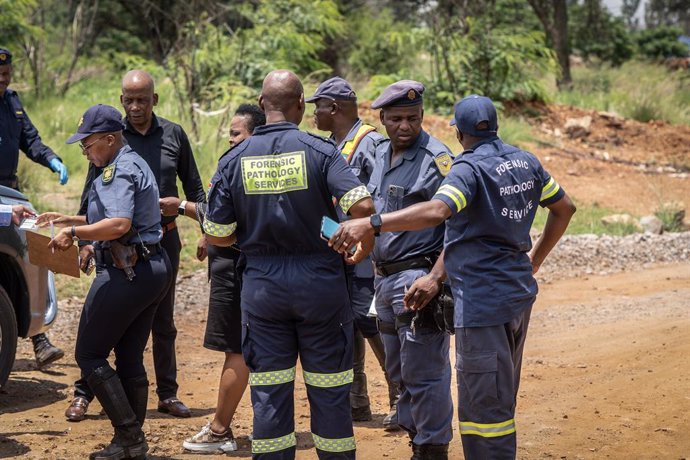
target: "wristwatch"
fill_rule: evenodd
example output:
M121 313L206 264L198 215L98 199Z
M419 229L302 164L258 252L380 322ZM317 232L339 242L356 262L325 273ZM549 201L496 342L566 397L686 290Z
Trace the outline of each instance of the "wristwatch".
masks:
M379 214L375 214L371 216L370 217L370 223L374 230L374 236L378 237L380 234L382 224L382 220L380 215Z
M74 242L78 242L79 240L79 238L76 234L76 227L77 226L73 225L71 227L71 235L72 239Z
M181 215L185 215L185 210L187 202L186 200L182 200L180 203L180 205L178 207L178 214Z

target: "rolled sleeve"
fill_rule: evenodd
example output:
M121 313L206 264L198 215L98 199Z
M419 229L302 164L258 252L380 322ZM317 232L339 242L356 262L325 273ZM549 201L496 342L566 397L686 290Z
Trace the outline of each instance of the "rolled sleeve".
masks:
M104 208L104 213L106 218L127 218L131 220L134 212L136 187L134 175L126 167L116 167L113 178L110 183L103 183L102 190L99 196ZM103 174L100 180L103 180Z

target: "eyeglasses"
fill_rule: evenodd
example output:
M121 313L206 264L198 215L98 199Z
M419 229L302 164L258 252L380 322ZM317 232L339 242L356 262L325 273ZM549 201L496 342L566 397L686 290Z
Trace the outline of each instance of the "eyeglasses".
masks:
M87 153L89 149L98 142L108 136L108 134L107 134L100 137L86 146L80 143L81 144L79 144L83 152Z

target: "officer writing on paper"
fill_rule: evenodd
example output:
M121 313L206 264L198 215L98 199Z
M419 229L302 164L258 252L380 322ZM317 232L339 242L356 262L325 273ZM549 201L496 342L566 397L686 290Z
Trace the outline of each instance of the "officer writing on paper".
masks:
M514 417L524 344L532 306L537 294L537 284L533 275L565 231L575 210L573 203L554 179L547 173L534 155L502 142L497 136L498 125L495 107L489 98L473 95L465 98L456 104L453 122L459 142L466 150L456 158L448 175L432 199L395 212L381 215L381 232L393 232L431 227L446 221L445 250L445 268L453 290L455 313L459 423L465 459L516 458L516 434ZM350 244L375 233L368 218L344 222L328 243L335 249L343 253L343 240ZM549 213L544 230L533 248L529 233L538 205L548 207ZM430 297L420 298L416 282L409 290L405 299L408 307L421 309Z
M143 158L124 142L122 116L114 107L99 104L88 109L80 121L77 133L68 139L68 143L80 142L81 149L90 162L103 169L101 176L94 181L90 189L86 216L64 216L57 213L44 213L36 222L41 226L54 220L65 226L50 242L51 247L66 251L78 239L93 241L96 258L96 276L87 295L79 324L75 354L81 373L108 416L115 430L115 435L105 449L91 454L90 459L118 459L145 456L148 448L142 428L146 412L148 396L148 382L143 362L143 352L151 330L154 315L172 281L172 269L167 253L160 247L161 231L158 188L153 173ZM116 370L109 365L108 357L114 349Z

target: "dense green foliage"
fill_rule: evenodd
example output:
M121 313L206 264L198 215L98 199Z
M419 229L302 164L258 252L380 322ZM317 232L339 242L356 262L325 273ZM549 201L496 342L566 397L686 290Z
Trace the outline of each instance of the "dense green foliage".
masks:
M637 42L641 54L646 57L654 59L673 57L680 57L690 55L690 48L686 45L680 42L678 39L682 32L680 28L676 27L664 27L659 28L644 30L639 33L637 37Z
M634 43L630 31L626 26L623 18L614 17L600 2L587 2L572 5L569 12L571 42L573 51L579 54L586 60L595 57L602 61L618 66L632 57L634 53Z

